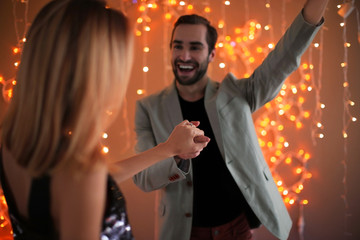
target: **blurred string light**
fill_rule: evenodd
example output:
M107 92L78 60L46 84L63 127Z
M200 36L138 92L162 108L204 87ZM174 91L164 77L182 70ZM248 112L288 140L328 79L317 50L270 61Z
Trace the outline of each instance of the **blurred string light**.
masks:
M313 176L306 166L312 155L304 149L294 146L291 139L287 139L286 130L292 128L296 131L302 129L306 120L313 120L314 127L312 136L315 142L324 137L323 129L324 127L321 121L322 111L325 106L320 100L322 64L322 51L323 41L322 32L320 32L320 41L313 44L309 49L309 57L307 61L303 61L299 69L300 80L294 82L286 81L276 99L265 106L266 111L256 119L255 123L263 153L270 167L279 191L283 197L285 203L289 206L298 205L300 212L298 222L299 234L302 239L304 225L303 208L309 201L300 197L306 181ZM216 47L221 60L218 67L227 71L234 72L237 76L248 77L274 47L273 8L270 0L265 1L264 8L268 15L267 22L263 24L249 17L250 9L249 0L244 0L244 10L245 24L231 29L227 28L226 11L231 5L232 1L217 0L216 4L221 3L221 19L212 22L217 26L219 34L219 40ZM141 87L135 91L139 95L146 95L148 74L151 73L153 64L148 61L148 57L153 53L148 41L148 36L157 37L153 35L151 13L162 14L163 31L163 65L168 67L169 59L169 32L171 32L173 22L182 14L198 13L211 19L213 10L211 3L215 5L215 1L194 1L166 0L162 1L152 0L120 0L123 10L136 6L138 15L135 25L135 34L142 43L142 58L141 71L143 71L143 82ZM348 1L344 1L344 5L340 5L339 10L344 6L351 10L344 11L346 16L340 26L344 28L344 59L340 66L344 71L344 121L343 136L345 140L345 154L346 150L347 127L349 123L357 120L356 117L350 115L349 109L355 104L349 97L349 83L347 79L347 49L352 45L346 41L346 18L352 11ZM17 82L13 79L6 80L0 76L0 82L3 86L3 95L5 99L10 99L12 95L12 88ZM304 109L303 105L307 100L308 92L316 92L316 108L314 113ZM131 134L128 120L126 98L123 106L124 110L120 116L126 123L122 135L123 139L129 139ZM26 39L17 32L18 46L13 49L13 54L19 54ZM287 0L282 0L282 32L286 30L286 8ZM269 41L262 45L255 44L257 39L264 33L269 34ZM282 169L288 169L292 176L292 182L282 176ZM168 72L172 70L170 66L164 72L164 85L170 83ZM314 65L312 57L314 52L319 54L319 63ZM14 4L25 4L27 10L28 0L13 0ZM107 155L110 150L105 144L101 151ZM131 147L130 141L124 141L127 145L121 150L125 151ZM9 223L4 214L0 212L0 220ZM346 177L344 181L345 188L344 201L347 207L346 191ZM244 72L239 72L239 64L240 60L244 67ZM318 71L318 76L314 76L314 68ZM344 167L346 176L346 155L345 156ZM18 66L20 62L14 62L14 68ZM103 138L107 139L108 135L104 133ZM160 6L163 11L159 11Z
M29 26L28 17L28 12L29 0L13 0L12 2L14 23L17 42L16 46L12 47L12 52L16 60L13 65L16 71L20 63L20 56L23 46L26 41L25 35ZM2 190L0 187L0 239L13 239L12 235L13 233L10 220L8 213L8 207ZM5 102L9 102L13 95L13 89L16 84L16 79L14 78L5 79L5 77L0 74L0 84L2 91L2 96ZM17 16L19 12L18 7L22 10L21 16Z
M350 84L348 77L348 52L351 44L347 39L347 19L350 14L354 11L355 7L355 0L349 1L344 0L342 4L337 5L338 10L338 14L342 17L342 22L340 22L340 27L342 28L343 36L343 46L344 52L343 61L339 64L343 71L343 107L344 105L342 121L343 123L342 136L344 140L344 155L342 163L344 169L343 180L343 194L340 196L343 200L345 209L344 220L344 236L352 236L352 233L348 231L348 224L350 221L351 214L349 209L348 198L348 188L347 184L348 170L348 151L347 151L349 132L348 134L348 129L351 123L357 121L357 118L351 113L351 109L356 103L351 99ZM358 41L360 44L360 34L359 13L358 9L356 9L358 25Z

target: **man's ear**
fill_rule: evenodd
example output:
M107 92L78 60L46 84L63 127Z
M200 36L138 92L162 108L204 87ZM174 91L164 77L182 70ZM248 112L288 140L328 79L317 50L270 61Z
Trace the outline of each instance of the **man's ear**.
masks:
M215 48L210 52L210 53L208 57L208 62L212 62L215 56L216 51Z

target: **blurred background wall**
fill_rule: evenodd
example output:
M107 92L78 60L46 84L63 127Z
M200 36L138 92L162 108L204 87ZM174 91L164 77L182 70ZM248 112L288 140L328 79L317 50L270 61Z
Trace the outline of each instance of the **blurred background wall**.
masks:
M289 239L326 239L330 240L349 239L360 239L360 190L358 185L360 178L358 174L360 170L360 64L359 1L341 1L331 0L325 15L325 24L304 56L300 68L290 76L282 93L268 106L254 114L254 121L258 129L259 141L263 146L264 155L268 161L293 220L293 227ZM134 134L134 113L135 101L159 90L173 81L170 63L169 41L173 23L180 14L197 13L206 16L219 30L219 42L216 59L209 68L210 75L214 80L221 81L225 74L230 71L240 78L249 75L271 49L271 44L276 43L286 28L300 11L305 1L289 0L260 0L256 1L242 0L225 1L221 0L187 1L166 0L162 1L110 0L107 4L125 12L134 24L134 30L136 45L134 65L125 103L120 114L108 132L109 137L103 142L109 146L109 159L119 159L132 155L136 138ZM14 48L18 47L24 33L36 14L49 0L0 0L0 77L3 94L7 95L10 84L16 73L15 63L19 61L19 54L14 52ZM130 221L137 240L153 240L155 235L156 192L148 193L141 192L130 179L120 186L126 197ZM254 231L255 240L274 239L263 227ZM0 120L6 111L6 101L0 97ZM350 7L345 17L338 13L340 4ZM5 239L7 228L0 229L0 236Z

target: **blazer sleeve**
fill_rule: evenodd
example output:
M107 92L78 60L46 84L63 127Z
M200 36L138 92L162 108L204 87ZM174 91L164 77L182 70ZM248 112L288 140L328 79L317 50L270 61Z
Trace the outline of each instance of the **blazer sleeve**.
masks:
M135 149L136 153L142 152L155 146L161 142L165 141L170 134L166 129L162 127L164 125L159 114L151 114L151 111L157 111L156 107L152 107L155 103L148 101L148 98L136 103L135 124L135 130L137 138ZM134 175L133 180L136 185L145 192L156 190L167 186L168 184L182 180L186 178L186 173L179 169L173 157L165 159Z
M285 33L278 42L275 47L264 60L261 65L258 66L250 77L239 80L236 80L232 77L224 79L223 85L227 85L227 89L233 89L233 91L241 92L246 99L252 112L253 112L277 96L286 78L299 67L302 55L307 49L313 40L320 27L323 23L323 19L319 25L313 25L306 22L302 13L299 13ZM235 92L229 95L237 95Z

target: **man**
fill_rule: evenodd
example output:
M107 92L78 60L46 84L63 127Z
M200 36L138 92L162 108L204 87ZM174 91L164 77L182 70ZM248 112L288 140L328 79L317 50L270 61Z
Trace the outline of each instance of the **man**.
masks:
M214 59L217 36L215 28L211 27L206 19L196 15L186 15L179 18L174 27L170 44L172 56L171 62L175 78L174 83L160 92L147 97L137 102L136 117L137 151L143 151L165 141L175 125L184 119L200 121L200 127L211 140L198 157L191 159L186 156L177 156L156 164L134 176L134 183L145 191L160 190L159 207L160 240L231 239L252 239L251 228L255 228L262 224L275 236L280 239L287 239L292 224L288 213L260 149L251 114L276 96L280 90L284 80L299 66L301 56L311 42L323 21L323 16L328 0L307 0L302 11L296 18L275 48L248 79L236 79L230 72L221 83L210 80L207 74L208 64Z

